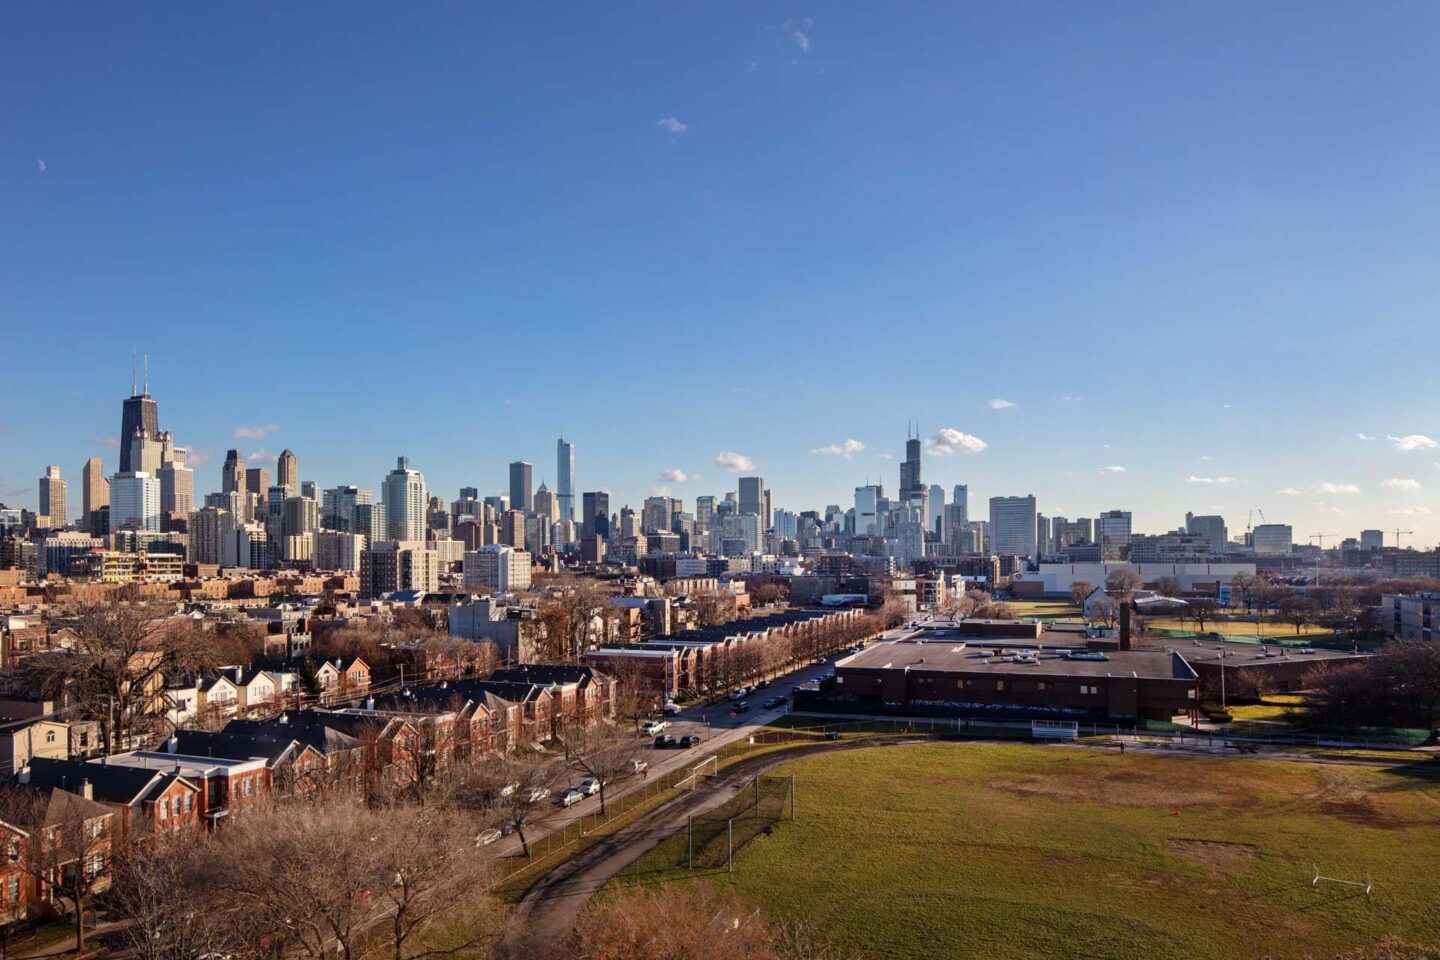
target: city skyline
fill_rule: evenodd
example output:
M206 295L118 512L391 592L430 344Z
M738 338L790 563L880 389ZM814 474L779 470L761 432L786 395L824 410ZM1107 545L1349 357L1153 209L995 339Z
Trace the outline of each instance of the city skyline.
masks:
M1327 6L1300 37L1286 8L1245 9L1245 43L1236 43L1221 11L1155 7L1109 19L1059 4L1045 13L923 4L872 14L838 8L777 12L765 5L637 12L577 11L559 35L543 11L439 11L420 17L362 3L344 11L298 10L246 22L203 8L159 14L29 7L8 12L0 77L13 90L0 186L11 200L0 235L5 324L15 356L52 357L59 330L64 362L17 364L0 436L0 501L34 508L43 467L57 463L73 484L91 455L116 468L114 399L126 390L130 350L148 354L151 388L204 493L228 447L268 461L288 445L310 480L377 487L395 456L407 455L447 497L462 484L506 490L505 464L523 458L554 489L555 437L575 440L578 494L603 485L634 507L655 487L686 498L733 488L731 467L752 461L787 509L843 504L866 479L897 485L898 426L916 419L927 443L925 483L969 483L975 500L1032 493L1045 516L1132 510L1137 529L1174 529L1187 511L1225 514L1233 531L1256 509L1308 536L1403 528L1416 546L1440 542L1440 397L1396 369L1395 346L1433 337L1431 275L1440 240L1428 211L1440 184L1424 157L1438 135L1425 124L1440 10ZM475 376L485 358L539 357L526 376ZM682 332L691 345L651 364L655 344ZM264 83L255 83L254 50L267 50Z

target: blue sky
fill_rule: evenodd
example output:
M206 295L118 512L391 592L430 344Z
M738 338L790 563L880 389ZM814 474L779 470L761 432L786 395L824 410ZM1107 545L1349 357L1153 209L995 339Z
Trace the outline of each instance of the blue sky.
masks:
M501 490L508 460L528 458L552 484L554 438L561 429L577 443L578 485L634 503L661 484L685 498L734 486L716 455L739 452L768 478L778 505L801 509L845 502L867 477L895 485L907 418L937 440L926 481L970 484L972 499L1033 491L1047 515L1131 508L1141 529L1170 529L1191 510L1223 510L1235 530L1253 507L1304 535L1402 527L1439 541L1440 396L1434 388L1440 209L1440 7L1430 3L1002 3L519 5L322 3L306 4L9 4L0 15L0 313L9 362L0 394L0 500L28 506L48 462L78 482L79 466L117 432L132 346L149 355L163 424L203 459L198 486L214 490L224 448L296 450L304 479L375 486L401 452L448 498L463 484ZM852 439L851 454L811 453Z

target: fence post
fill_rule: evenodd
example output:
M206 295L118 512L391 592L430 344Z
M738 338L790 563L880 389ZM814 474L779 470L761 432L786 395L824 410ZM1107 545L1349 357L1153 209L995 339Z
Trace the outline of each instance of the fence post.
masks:
M727 821L727 865L729 873L733 874L733 818Z
M754 776L754 782L755 804L758 816L760 802L760 789L758 773Z
M690 815L688 819L687 861L687 869L693 869L693 815Z
M793 774L790 777L790 818L793 822L795 818L795 778Z

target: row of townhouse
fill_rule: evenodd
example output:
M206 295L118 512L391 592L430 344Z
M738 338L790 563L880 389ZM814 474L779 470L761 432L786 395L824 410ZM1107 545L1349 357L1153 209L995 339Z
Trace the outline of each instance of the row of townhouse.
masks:
M264 658L247 666L228 666L196 674L166 675L164 692L166 721L174 728L197 723L215 726L233 718L275 712L301 692L301 670L305 662ZM364 695L370 688L370 667L360 658L322 660L314 666L314 678L321 702L333 702Z
M845 628L857 626L867 614L864 610L849 608L836 610L796 609L728 623L720 626L687 631L649 642L602 648L585 654L585 662L608 674L637 676L647 691L658 697L674 697L688 691L701 691L737 678L730 676L742 650L775 647L787 642L791 653L802 656L807 645L816 653L829 653L854 641Z
M17 824L0 817L0 926L44 914L56 915L66 909L59 895L65 886L84 884L97 894L107 889L117 814L112 808L89 797L85 790L75 792L52 790L39 810L35 822ZM0 811L7 816L13 816L13 811Z
M367 699L361 707L291 709L271 719L233 718L218 731L179 729L158 749L133 751L87 760L31 756L16 780L56 805L81 804L104 823L105 849L85 868L99 871L108 857L110 836L211 829L265 799L303 798L323 793L402 787L413 782L422 763L435 773L461 757L501 754L549 738L566 725L595 723L614 716L615 681L589 667L527 665L501 671L492 680L450 681ZM0 850L14 855L0 858L0 922L54 907L44 885L23 867L34 832L0 821Z

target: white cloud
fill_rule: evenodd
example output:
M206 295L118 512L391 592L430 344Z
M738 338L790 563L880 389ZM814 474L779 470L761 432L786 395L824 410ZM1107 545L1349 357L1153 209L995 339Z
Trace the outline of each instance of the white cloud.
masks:
M932 455L947 456L959 452L974 454L984 451L989 445L980 438L951 428L943 428L928 438L926 447Z
M213 449L206 448L204 449L191 449L186 452L186 465L193 469L201 468L207 465L213 460L215 453Z
M1430 508L1418 505L1413 505L1401 509L1389 511L1393 515L1430 515L1432 512Z
M1316 485L1315 492L1323 494L1357 494L1361 492L1358 485L1351 483L1340 483L1327 481Z
M810 53L812 43L808 35L800 31L795 31L793 35L795 42L804 53Z
M46 171L47 167L46 163L41 159L37 158L36 161L37 171L41 173Z
M1387 435L1397 449L1407 452L1440 448L1440 441L1421 434L1411 434L1403 436Z
M1099 472L1103 474L1121 474L1127 472L1126 467L1119 465L1109 465L1101 468Z
M893 461L894 457L893 454L886 452L881 453L877 454L877 458L881 460L888 461Z
M739 453L731 451L724 451L716 455L715 461L716 465L732 473L740 473L755 470L755 464L750 458Z
M1234 482L1234 478L1230 476L1223 476L1213 477L1192 475L1187 477L1186 482L1197 484L1229 484Z
M509 406L513 406L514 403L513 399L507 398L503 400L503 405L508 407Z
M263 447L242 455L244 460L252 463L257 461L274 459L274 455L269 452L267 449Z
M1208 462L1212 460L1212 457L1209 455L1201 455L1199 459L1203 462Z
M1416 491L1421 489L1421 485L1419 481L1411 478L1389 478L1382 482L1383 486L1391 489L1407 491Z
M246 439L259 440L263 439L269 434L279 429L278 424L269 423L261 425L243 425L235 428L231 436L237 439Z
M1065 395L1060 397L1061 402L1077 402L1083 399L1079 396L1071 395Z
M673 483L681 483L685 482L690 478L684 470L671 468L663 471L660 478L662 482Z
M1285 487L1276 491L1277 494L1287 496L1297 496L1301 494L1301 491L1293 487Z
M1362 432L1356 434L1356 438L1361 441L1366 442L1376 439L1376 435L1369 435Z
M657 121L656 125L666 132L672 134L679 134L688 131L688 124L673 116L666 116Z
M1017 403L1001 398L995 398L988 401L988 406L993 410L1003 410L1018 407Z
M839 456L849 459L866 449L866 445L858 440L851 438L845 440L841 443L835 443L813 449L809 452L815 454Z

